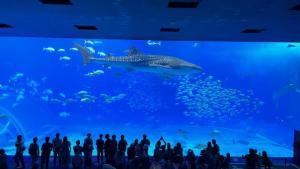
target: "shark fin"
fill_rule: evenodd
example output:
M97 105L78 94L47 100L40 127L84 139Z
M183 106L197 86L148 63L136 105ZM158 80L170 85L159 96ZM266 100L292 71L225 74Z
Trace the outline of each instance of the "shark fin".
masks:
M77 43L74 44L74 45L79 51L83 58L83 65L87 65L87 64L91 63L92 59L94 58L90 51L84 47Z
M128 56L131 56L136 55L140 53L138 49L135 47L131 47L128 51Z

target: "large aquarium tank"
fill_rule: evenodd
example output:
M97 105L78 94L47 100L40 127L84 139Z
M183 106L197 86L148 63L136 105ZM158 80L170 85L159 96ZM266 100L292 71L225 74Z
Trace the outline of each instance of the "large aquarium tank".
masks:
M39 137L39 143L43 142L46 136L53 138L56 132L60 132L62 136L68 136L73 145L77 139L83 140L89 131L95 140L101 132L119 135L124 134L130 144L135 138L141 139L144 132L150 138L152 151L156 141L162 136L173 145L180 141L185 151L190 148L197 154L205 147L208 141L215 138L220 146L222 154L229 152L234 156L240 156L247 153L249 148L255 148L259 151L265 150L273 157L292 157L293 129L299 129L300 109L300 44L294 43L217 42L129 40L24 38L2 37L0 41L1 62L0 67L0 146L10 154L14 154L14 143L17 134L23 134L27 147L34 135Z

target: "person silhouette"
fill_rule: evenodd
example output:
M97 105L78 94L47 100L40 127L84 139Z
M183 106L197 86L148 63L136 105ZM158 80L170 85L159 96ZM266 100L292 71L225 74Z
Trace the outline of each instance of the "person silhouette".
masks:
M67 167L69 164L70 160L71 144L68 140L69 139L65 136L63 139L61 149L61 153L60 151L62 166L63 167L67 168Z
M0 168L3 169L8 169L7 156L4 149L0 149Z
M120 152L121 153L125 154L125 153L127 146L128 143L127 142L125 139L125 136L123 135L121 135L121 138L118 144L118 149Z
M92 152L94 148L93 147L93 141L91 137L91 135L92 134L88 133L86 138L85 138L83 147L84 157L84 168L91 168L92 166Z
M118 143L116 139L116 135L112 135L112 139L111 141L110 148L109 157L110 161L109 165L110 163L112 166L116 166L115 165L114 157L117 151L118 145Z
M58 133L56 133L56 135L54 139L52 140L53 148L53 155L54 159L53 160L54 166L56 169L57 162L57 158L58 160L58 165L60 169L61 165L61 157L60 153L61 151L62 139L60 138L60 134Z
M83 148L84 147L80 146L80 142L78 139L76 142L76 146L73 147L74 152L74 156L72 161L73 169L81 169L82 167L83 161L82 156Z
M16 149L15 157L14 157L16 165L16 168L25 168L25 163L23 155L23 151L24 152L26 148L25 148L23 139L22 135L18 135L17 138L15 145Z
M99 139L96 140L97 152L97 163L100 164L100 159L102 164L103 163L103 159L104 147L104 143L103 136L101 133L99 136Z
M262 164L265 169L271 169L272 165L272 162L268 156L266 151L262 151Z
M147 139L147 135L145 133L143 136L143 140L142 138L140 145L141 144L142 149L143 147L143 156L146 156L144 157L148 156L148 150L150 145L150 141L151 140Z
M41 150L41 169L43 169L45 164L45 168L47 169L48 169L50 156L52 149L52 144L48 141L50 141L50 138L48 137L45 138L45 143L43 143Z
M38 164L39 152L39 145L37 143L38 139L39 138L35 137L34 136L33 141L30 145L28 151L29 155L31 156L32 162L31 161L32 168Z
M111 135L107 134L106 133L105 138L106 139L104 145L104 150L106 163L110 164L109 163L111 162L110 155L111 141L110 136Z

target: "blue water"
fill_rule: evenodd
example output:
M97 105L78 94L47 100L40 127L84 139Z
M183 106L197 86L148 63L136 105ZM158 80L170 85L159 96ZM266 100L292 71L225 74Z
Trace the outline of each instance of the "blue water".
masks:
M146 41L118 40L92 40L93 44L83 39L16 38L0 38L0 51L1 55L0 78L0 147L4 147L11 155L14 149L15 134L23 134L27 145L33 136L38 136L41 144L45 136L53 136L58 131L63 135L67 135L73 144L76 139L83 139L87 132L91 132L95 140L100 133L125 134L128 141L132 142L134 138L141 138L143 133L147 134L152 141L151 148L154 146L154 142L162 136L174 145L178 141L182 142L185 150L192 148L198 153L210 139L216 138L221 147L221 153L231 152L235 156L245 154L250 147L269 151L270 156L292 156L293 130L299 128L298 122L300 118L300 43L258 43L226 42L215 42L161 41L161 44L151 44ZM94 49L98 58L100 53L110 53L114 56L124 56L129 48L135 46L141 53L174 56L198 65L203 68L203 72L184 75L169 75L145 72L106 65L102 65L95 62L83 67L81 56L78 51L72 50L74 42ZM100 73L96 76L86 76L97 69Z

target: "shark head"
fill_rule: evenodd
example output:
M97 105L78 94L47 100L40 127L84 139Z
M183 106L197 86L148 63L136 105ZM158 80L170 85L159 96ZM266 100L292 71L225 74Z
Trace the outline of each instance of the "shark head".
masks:
M176 72L179 72L183 74L198 73L202 71L203 70L202 67L199 66L195 64L179 59L177 61L172 63L172 61L170 65L169 66L173 69L178 71Z

